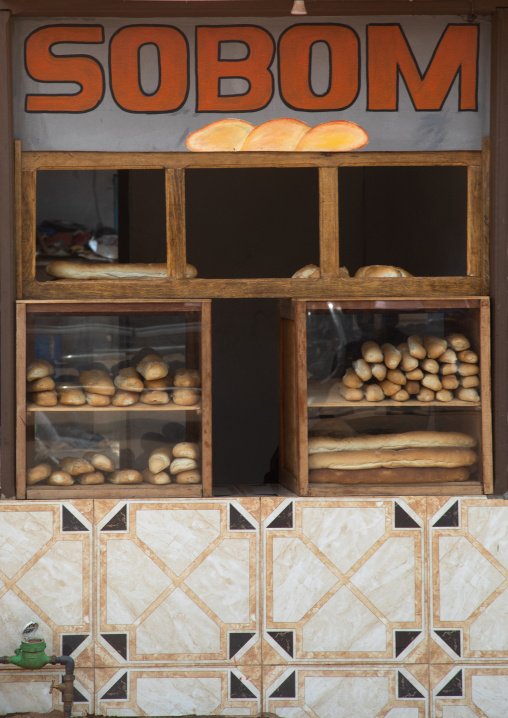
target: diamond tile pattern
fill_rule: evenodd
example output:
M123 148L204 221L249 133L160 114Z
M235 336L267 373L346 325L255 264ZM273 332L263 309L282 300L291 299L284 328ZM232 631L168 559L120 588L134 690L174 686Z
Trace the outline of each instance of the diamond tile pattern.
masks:
M307 499L273 493L203 500L143 501L89 500L0 503L0 654L12 655L24 624L36 620L49 653L72 655L77 662L74 715L207 715L256 716L262 711L285 718L506 718L508 706L508 501L440 496L435 497ZM31 671L0 665L0 714L61 709L59 693L48 689L63 674L60 667Z

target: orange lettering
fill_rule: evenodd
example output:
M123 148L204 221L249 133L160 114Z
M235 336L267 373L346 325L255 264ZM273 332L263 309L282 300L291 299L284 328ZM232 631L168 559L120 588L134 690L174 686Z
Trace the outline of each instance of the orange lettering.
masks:
M373 111L397 111L398 105L399 72L404 81L411 99L416 110L441 110L455 79L459 74L459 110L477 110L477 79L478 25L453 25L449 24L445 30L424 73L420 72L417 63L400 25L368 25L368 104L367 109Z
M83 113L95 109L102 101L104 94L104 79L102 65L95 59L86 55L55 55L52 48L57 44L66 43L103 43L104 39L103 27L99 25L56 25L40 28L29 35L25 43L25 58L26 70L31 78L39 82L62 83L77 83L80 87L79 91L73 94L27 94L26 99L26 112L54 112Z
M292 109L311 111L340 110L353 104L358 94L360 83L360 50L359 39L355 32L349 27L337 24L309 25L302 24L290 27L282 33L279 43L279 74L281 98ZM329 74L329 86L326 92L318 95L314 91L311 85L312 48L317 43L325 43L328 47L330 59Z
M171 26L151 25L141 25L123 27L112 37L110 45L110 66L111 92L116 103L123 109L129 112L144 113L160 113L177 111L186 101L188 90L188 50L186 37L179 30ZM159 82L156 91L149 94L144 92L141 86L140 76L139 55L141 47L152 44L157 47L159 62Z
M270 34L258 26L202 26L196 28L197 80L197 112L242 112L260 110L269 103L273 94L273 76L269 68L274 58L274 41ZM246 80L249 86L244 94L220 95L220 81L226 78L241 78ZM220 60L220 45L224 43L241 43L246 46L246 55L244 59Z

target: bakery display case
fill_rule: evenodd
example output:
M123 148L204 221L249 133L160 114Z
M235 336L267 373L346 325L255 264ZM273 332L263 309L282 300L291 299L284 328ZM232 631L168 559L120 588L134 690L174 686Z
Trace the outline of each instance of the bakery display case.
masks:
M17 482L19 498L119 497L191 497L211 495L211 460L210 301L179 302L44 303L18 302L17 433Z
M470 494L493 493L491 444L489 299L481 298L456 298L313 301L297 300L280 302L281 372L281 483L302 496L319 496L353 494L426 494L447 493Z

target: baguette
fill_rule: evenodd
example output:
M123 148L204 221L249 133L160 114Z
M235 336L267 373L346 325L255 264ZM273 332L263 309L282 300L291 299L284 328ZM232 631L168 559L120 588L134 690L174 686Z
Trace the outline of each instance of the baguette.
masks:
M293 274L291 278L300 279L298 278L307 279L311 278L316 279L320 278L320 268L315 265L311 264L305 266L298 270Z
M458 432L420 431L413 431L394 434L366 435L360 435L352 437L337 438L331 437L310 437L308 443L309 454L344 451L353 451L374 450L386 448L396 450L410 448L443 448L447 447L470 448L476 447L476 441L472 436Z
M87 461L96 469L100 471L109 472L113 472L115 469L114 462L108 457L100 453L91 451L84 454L83 458Z
M52 472L52 464L45 462L37 465L27 470L27 484L32 485L44 480L48 478Z
M87 405L96 406L106 406L110 405L111 401L110 396L88 392L85 391L85 397Z
M41 359L36 359L28 365L27 370L27 381L31 382L30 381L44 377L53 375L55 370L51 363L45 360Z
M446 468L402 468L388 469L384 468L359 470L314 469L309 472L309 482L314 483L337 483L341 484L372 483L380 484L401 483L435 483L455 481L463 481L469 478L471 471L469 467Z
M372 377L372 371L370 365L363 359L358 359L355 361L353 361L352 366L355 372L361 380L365 382L370 380Z
M386 366L390 369L396 369L400 363L402 358L401 352L397 348L391 344L386 343L381 346L383 352L384 362Z
M427 358L420 362L421 369L428 373L435 374L439 373L439 365L437 361L433 359Z
M113 406L128 406L136 404L140 399L140 395L136 391L118 390L115 394L111 401Z
M28 383L27 391L34 392L50 391L55 389L55 383L53 379L49 376L45 376L34 380Z
M172 396L174 404L186 406L191 406L199 403L200 397L199 393L194 389L187 388L181 387L183 388L176 388L173 392Z
M408 380L412 380L419 381L423 378L424 374L421 368L417 368L406 372L406 376Z
M109 396L113 396L115 393L115 387L109 375L105 371L94 369L95 370L84 371L79 374L79 382L84 389L90 393L100 394Z
M387 379L386 379L379 384L383 392L386 396L391 397L397 393L400 389L400 385L394 383Z
M166 390L173 386L173 377L170 373L164 377L158 379L146 380L144 382L144 388L150 390Z
M457 355L455 351L451 348L447 348L438 358L440 363L456 363L457 359Z
M412 380L411 380L406 383L405 388L409 395L415 395L419 393L421 389L421 387L420 382Z
M447 376L442 376L441 381L443 389L450 390L456 389L459 385L459 381L455 375L445 375Z
M149 469L153 474L157 474L169 467L173 458L171 447L165 446L167 447L161 447L156 449L151 452L148 463Z
M426 356L426 350L422 343L421 337L417 335L412 335L407 338L408 349L410 354L418 359L424 359Z
M98 470L94 472L90 472L77 476L76 479L77 483L84 485L94 485L103 484L105 481L104 474Z
M153 473L150 469L145 469L142 473L143 482L151 484L160 485L171 483L171 478L169 474L163 471L157 473Z
M155 354L151 354L144 357L138 364L136 368L137 372L146 380L150 380L159 379L167 376L169 372L169 365L165 362L163 358Z
M90 264L73 261L57 260L48 264L45 271L51 276L62 279L78 279L82 280L101 279L118 279L126 278L130 279L145 278L167 279L167 264L134 264L109 264L104 263L98 264ZM190 279L197 276L197 269L192 265L186 263L185 278Z
M387 371L386 379L391 382L400 386L407 384L407 379L405 375L402 371L398 369L391 369Z
M174 478L175 483L180 484L197 484L201 483L201 473L197 470L186 470L188 471L183 471L177 474Z
M414 276L402 268L390 265L366 265L368 266L361 267L357 270L354 276L356 278L381 277L409 277Z
M118 389L134 392L141 392L144 387L143 380L134 367L125 367L119 371L118 375L114 379L114 384Z
M365 400L372 402L376 402L384 400L385 395L380 385L376 384L370 384L365 387Z
M193 470L197 468L197 463L194 459L186 458L176 458L171 462L170 469L170 473L173 475L186 471Z
M401 389L396 393L395 393L391 398L396 401L403 402L409 400L410 396L406 389Z
M429 402L434 400L435 398L435 392L430 389L423 386L420 391L416 396L417 400L423 402Z
M107 482L114 484L135 484L142 483L143 479L141 473L135 470L128 469L126 470L122 470L116 471L107 477Z
M440 368L440 372L442 376L445 376L452 375L456 374L458 370L458 366L457 363L443 363Z
M324 468L357 470L357 469L380 468L428 467L453 468L472 465L477 461L477 455L472 449L451 447L441 448L408 448L399 450L384 448L375 450L347 451L329 452L310 455L309 460L309 469L319 469Z
M479 366L476 364L467 363L459 362L458 367L458 374L462 376L471 376L479 374Z
M82 389L78 388L70 388L66 389L61 389L57 391L57 395L60 403L63 405L78 406L86 404L86 398L85 394Z
M56 471L51 474L48 479L48 484L55 485L70 485L74 484L74 480L72 476L67 472L62 470L63 471Z
M170 400L168 393L164 391L156 390L150 390L139 395L139 402L150 405L157 405L168 404Z
M177 368L174 374L174 387L190 387L199 388L201 385L201 378L200 373L198 370L182 368Z
M73 476L94 471L94 466L90 462L83 458L71 457L64 457L59 462L59 468L63 471L68 473Z
M425 374L421 381L421 385L435 392L441 390L442 386L441 382L439 378L436 374Z
M372 374L378 381L382 381L386 378L387 372L387 366L383 363L375 363L371 365Z
M397 347L401 354L401 360L400 367L403 371L408 372L418 368L419 364L419 360L415 357L412 356L409 352L409 348L407 343L402 343Z
M364 381L358 376L353 368L348 368L345 373L342 379L342 383L347 387L352 388L362 388Z
M432 335L424 338L424 345L427 352L427 356L432 359L435 359L439 357L446 351L447 347L447 341L436 336Z
M460 383L460 387L469 388L477 387L481 384L478 376L468 376L460 378L460 382L457 383L457 387L452 387L457 389Z
M383 354L378 344L372 341L368 341L362 344L361 350L362 356L367 363L379 363L383 361Z
M199 458L200 452L200 447L197 443L189 442L180 442L173 447L173 456L176 458L186 458L195 459Z
M58 404L58 396L55 390L51 390L53 391L35 392L32 395L32 399L35 404L42 406L54 406Z
M460 351L464 350L469 349L470 343L468 339L462 334L457 333L453 333L447 336L446 335L446 340L450 347L451 347L456 351Z
M458 358L461 362L470 363L478 363L478 355L474 352L470 350L464 350L458 353Z
M453 395L451 391L446 389L442 389L438 391L437 391L435 395L436 400L443 402L447 402L452 400L453 399Z
M480 397L476 389L477 388L467 388L461 387L456 390L455 394L457 398L463 401L472 402L480 402Z

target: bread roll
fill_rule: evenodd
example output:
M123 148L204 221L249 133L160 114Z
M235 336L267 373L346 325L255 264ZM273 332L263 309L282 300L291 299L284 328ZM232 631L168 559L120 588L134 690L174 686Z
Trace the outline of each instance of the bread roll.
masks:
M400 390L400 385L392 382L390 380L386 379L379 384L383 392L386 396L391 397L395 394Z
M315 265L310 264L296 271L292 276L292 278L312 279L316 279L320 278L320 268Z
M47 265L46 273L56 278L86 280L102 279L104 280L125 278L130 279L167 279L167 263L156 264L152 263L130 264L102 263L88 263L76 261L56 260ZM186 264L185 273L185 279L197 277L197 270L192 264Z
M459 387L459 381L455 375L445 375L447 376L442 376L441 381L443 389L448 390L453 390Z
M372 375L379 381L383 381L386 377L387 371L387 366L383 363L373 363L371 366Z
M48 479L48 484L53 485L70 485L74 484L74 480L72 476L67 472L62 470L52 472Z
M319 124L306 132L302 137L296 146L295 151L325 152L338 152L353 151L361 148L368 143L369 137L366 131L355 123L344 120L335 120Z
M85 392L86 403L91 406L99 406L101 407L110 405L111 401L111 397L106 395L90 393L91 392Z
M363 359L369 363L379 363L383 361L383 354L379 346L376 342L368 341L363 343L361 350L362 355Z
M470 350L465 350L458 353L458 358L461 362L470 363L478 363L478 355L474 352Z
M137 372L142 375L145 380L152 380L162 378L167 376L169 372L169 367L163 358L156 354L152 354L144 357L138 364L136 368Z
M408 448L475 448L477 442L472 436L459 432L426 431L422 430L389 434L370 435L366 434L352 437L337 438L331 437L310 437L308 443L308 450L310 454L344 451L358 451L384 449L384 448L396 450Z
M119 371L118 375L114 379L114 385L119 389L132 392L140 392L143 390L144 386L143 380L134 367L125 367Z
M194 459L186 458L175 458L171 463L170 468L170 472L173 476L181 472L186 471L193 470L197 468L197 463Z
M427 358L420 362L421 367L426 373L437 374L439 371L439 365L437 361L433 359Z
M443 363L440 367L440 372L442 376L447 376L452 375L457 373L458 369L458 365L455 363Z
M370 365L363 359L358 359L355 361L353 361L352 365L355 372L363 382L369 381L372 377L372 371Z
M301 121L294 118L276 118L262 123L249 132L242 147L242 151L295 151L297 145L300 140L310 129L309 125Z
M309 456L309 469L318 469L325 468L354 470L358 469L381 468L427 467L452 468L464 466L470 466L477 461L477 456L473 449L449 447L444 448L412 448L395 450L386 448L374 450L329 452Z
M197 484L201 483L201 473L197 470L186 470L188 471L183 471L177 474L174 478L175 483L180 484Z
M432 359L435 359L442 355L447 349L447 344L446 340L433 335L424 338L424 345L427 352L427 356Z
M408 380L405 386L405 390L407 391L409 395L414 395L418 394L421 389L421 387L420 382L412 380Z
M78 406L86 404L86 399L85 394L82 389L78 388L70 388L66 389L58 390L57 393L59 401L62 405Z
M115 387L109 375L104 370L92 370L88 371L84 371L79 374L79 382L86 392L111 396L115 395Z
M354 276L356 278L381 277L409 277L414 276L405 270L399 267L388 265L367 265L369 266L362 267L358 269Z
M53 375L55 370L51 363L45 360L41 359L36 359L29 364L27 368L27 378L26 376L28 382L44 377Z
M39 392L34 392L31 397L33 402L41 406L54 406L58 404L58 396L55 390L51 391Z
M401 402L407 401L410 397L408 392L404 389L400 389L398 392L391 397L393 400Z
M77 483L84 485L94 485L103 484L105 481L104 475L101 471L96 471L79 475L76 478Z
M439 378L436 374L425 374L421 382L422 386L427 388L435 392L441 390L442 386L441 382Z
M136 392L123 390L117 390L116 395L112 398L111 402L113 406L130 406L136 404L140 399L140 394Z
M471 376L479 374L479 366L476 364L467 363L459 362L457 370L459 375L464 376Z
M55 383L53 379L49 376L45 376L34 380L28 383L27 389L31 392L51 391L51 390L55 389Z
M148 380L144 380L144 385L145 389L154 390L166 390L173 386L173 377L170 373L164 377L158 379Z
M406 374L407 379L413 381L419 381L423 378L424 374L421 368L417 368L410 371L407 371Z
M178 388L173 391L172 396L174 404L186 406L191 406L199 403L200 397L199 392L194 389L186 388Z
M471 472L470 467L444 468L413 468L402 468L388 469L384 468L359 470L316 469L309 472L309 482L314 483L349 484L365 483L386 484L397 484L436 483L467 480Z
M362 380L356 373L354 369L350 367L346 371L342 379L342 383L347 387L352 388L361 388L364 382Z
M404 373L399 369L390 370L387 371L386 378L391 382L400 386L407 384L407 379Z
M424 359L426 356L426 350L422 343L421 337L417 335L410 335L407 341L409 352L413 357L420 359Z
M469 340L462 334L458 333L453 333L445 337L447 342L455 351L462 351L470 348L470 344Z
M170 398L167 392L156 390L149 390L139 395L139 401L144 404L153 405L158 405L169 404Z
M384 361L385 365L390 369L396 369L400 363L402 358L401 352L394 346L389 343L384 343L381 347L383 353Z
M241 150L248 135L254 129L254 125L241 119L225 118L211 123L195 131L188 135L185 141L186 147L193 152L218 152L231 152Z
M36 465L28 470L26 475L27 479L27 484L32 485L43 481L49 477L53 469L51 463L45 462Z
M90 462L83 458L75 457L65 457L59 460L59 468L63 471L68 473L73 476L94 471L94 466Z
M173 447L173 456L176 458L186 458L195 459L199 458L200 454L200 448L199 444L191 442L180 442Z
M451 388L458 388L459 383L461 387L468 388L478 387L480 385L480 381L478 376L468 376L460 378L460 382L457 383L457 387L448 387Z
M470 402L480 402L480 397L476 388L467 388L461 387L455 391L455 396L459 399L463 401Z
M115 468L114 462L107 456L103 454L96 452L91 451L84 454L83 458L87 461L96 469L100 471L109 472L113 472Z
M182 368L177 368L174 374L174 387L195 387L197 388L201 386L201 378L200 373L198 370Z
M435 398L435 392L425 387L422 387L420 391L416 396L417 400L425 403L428 402L433 401Z
M377 384L370 384L365 387L365 400L372 402L376 402L384 400L385 396L383 391L381 387Z
M338 385L338 390L340 395L347 401L358 401L364 399L364 393L362 389L356 389L345 386L340 382Z
M438 358L440 363L456 363L457 359L457 355L455 351L451 348L447 348Z
M407 343L403 343L398 346L398 349L402 356L401 360L400 367L404 372L408 372L419 367L419 360L411 355Z
M141 473L135 470L131 469L123 470L116 471L107 477L107 482L114 484L135 484L142 483L143 479Z
M153 473L150 469L145 469L142 473L142 477L144 482L146 483L158 485L168 484L171 483L171 478L169 474L163 471L157 473Z
M171 447L167 446L163 447L160 447L152 451L149 458L149 470L154 474L159 473L170 466L173 456Z
M435 399L442 402L448 402L452 400L453 399L453 395L451 391L446 389L442 389L438 391L437 391L435 395Z

